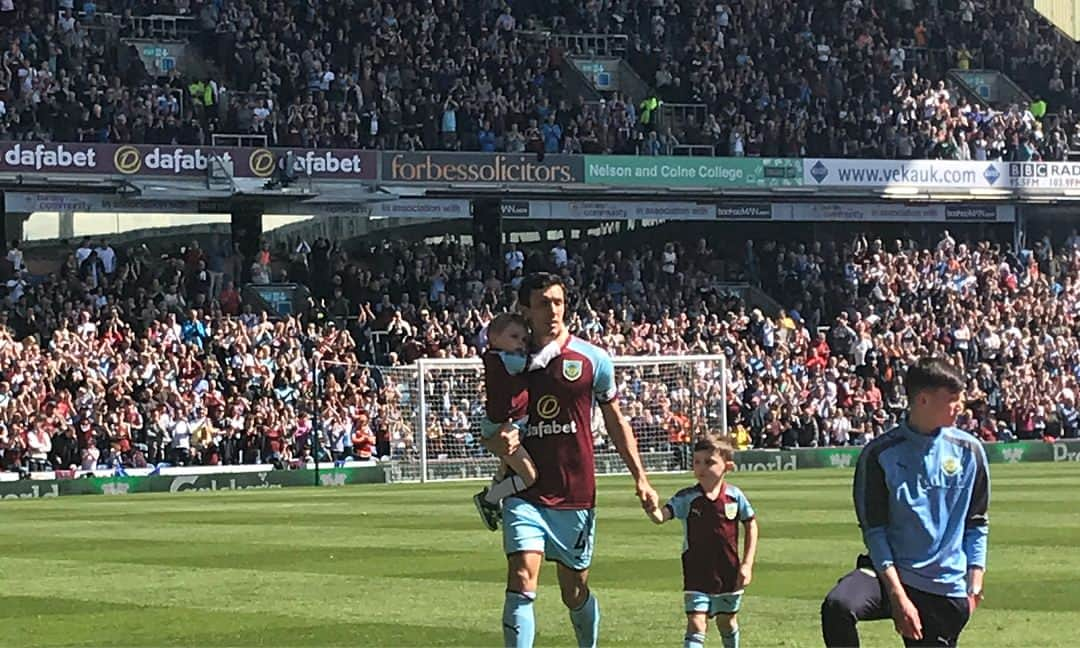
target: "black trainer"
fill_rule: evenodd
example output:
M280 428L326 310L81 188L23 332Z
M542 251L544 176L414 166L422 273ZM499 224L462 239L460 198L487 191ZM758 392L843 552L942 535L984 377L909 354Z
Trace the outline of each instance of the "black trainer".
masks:
M500 516L500 507L487 501L486 496L489 488L485 488L473 496L473 502L484 524L489 530L493 532L497 530L498 523Z

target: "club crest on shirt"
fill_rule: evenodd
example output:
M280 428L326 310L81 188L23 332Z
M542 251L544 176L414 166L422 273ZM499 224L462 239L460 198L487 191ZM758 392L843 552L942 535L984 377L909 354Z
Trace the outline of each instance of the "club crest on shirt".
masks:
M563 376L567 381L575 381L581 377L583 365L582 361L578 360L563 360L562 370Z
M960 467L959 461L954 457L947 457L942 463L942 471L948 476L953 476L959 471Z
M724 510L725 516L728 520L732 520L736 519L738 512L738 502L729 502L725 504Z

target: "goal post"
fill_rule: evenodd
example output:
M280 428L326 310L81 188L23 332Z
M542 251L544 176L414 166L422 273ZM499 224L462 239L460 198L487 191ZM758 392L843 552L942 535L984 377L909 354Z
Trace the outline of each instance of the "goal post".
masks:
M479 423L484 415L483 365L479 358L460 359L419 359L415 364L401 367L367 366L379 390L379 416L391 444L392 478L403 482L490 477L498 462L480 443ZM680 356L622 356L612 358L620 407L636 436L644 465L650 472L689 468L689 446L685 441L707 430L727 431L727 364L723 355L688 355ZM598 475L626 470L610 441L598 408L594 405L592 432Z

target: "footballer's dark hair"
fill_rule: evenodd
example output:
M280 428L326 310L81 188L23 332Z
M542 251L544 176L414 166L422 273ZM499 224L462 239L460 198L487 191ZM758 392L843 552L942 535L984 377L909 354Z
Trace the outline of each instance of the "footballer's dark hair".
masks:
M513 325L518 325L522 327L527 331L530 329L525 318L518 313L504 312L496 316L490 323L488 327L489 335L498 335Z
M729 436L713 432L707 432L698 437L694 445L693 452L706 451L712 454L719 454L725 462L733 461L735 445Z
M954 393L961 393L965 388L966 384L963 376L957 368L947 360L935 357L922 357L908 368L905 378L905 386L908 399L912 399L921 392L927 390L946 389Z
M531 296L536 291L545 291L553 286L557 286L561 287L565 297L567 292L567 288L560 276L549 272L534 272L525 277L519 287L517 297L520 306L527 307L531 306Z

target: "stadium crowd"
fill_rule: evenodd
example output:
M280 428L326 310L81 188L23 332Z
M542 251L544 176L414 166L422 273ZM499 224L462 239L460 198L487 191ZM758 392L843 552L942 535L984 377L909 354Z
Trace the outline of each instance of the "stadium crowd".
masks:
M805 246L748 242L742 254L710 249L705 239L619 251L592 241L528 251L508 247L499 268L484 272L474 266L472 251L447 241L436 246L390 243L352 256L325 240L272 252L264 248L247 269L235 250L205 250L196 244L160 258L141 246L115 251L106 241L83 241L52 275L31 283L18 245L11 246L5 260L5 307L0 314L0 450L4 469L92 467L97 464L297 462L309 457L313 425L320 425L324 459L416 456L414 372L399 367L420 357L472 357L485 346L485 326L494 314L511 305L513 289L525 270L544 268L560 273L571 288L569 322L574 333L619 355L725 354L730 388L725 396L717 373L701 368L688 376L638 365L616 372L626 411L645 448L664 451L685 441L698 427L716 424L723 410L742 447L781 447L861 444L887 427L905 406L901 377L910 358L925 354L948 355L963 367L970 381L961 424L987 441L1080 435L1076 382L1080 364L1076 317L1080 296L1080 234L1055 248L1046 239L1016 253L990 242L964 243L946 233L934 249L864 238ZM460 457L481 453L472 425L483 410L478 369L430 381L428 438L435 456ZM313 287L309 314L275 321L253 313L231 282L246 271L254 276L297 279ZM758 283L788 307L773 316L748 306L716 276ZM313 399L312 365L321 358L324 389ZM608 444L602 430L595 430L597 447Z
M939 3L862 1L683 2L473 2L383 3L370 0L336 0L318 3L272 3L248 1L52 0L14 3L0 35L0 139L191 144L210 143L213 133L254 133L279 146L492 151L672 153L682 144L708 148L714 155L1056 160L1079 148L1077 48L1015 1ZM570 33L612 33L630 37L625 58L655 91L638 104L615 92L599 105L571 95L560 71L566 53L541 36L547 30ZM108 35L139 36L146 27L141 16L176 13L190 20L193 46L210 64L157 76L131 48L121 54ZM966 69L977 63L1008 73L1037 99L1030 105L1014 105L999 111L973 105L943 81L948 68ZM659 123L660 101L701 105L673 126ZM102 22L107 11L116 12L118 23Z
M1072 69L1076 45L1063 43L1045 22L1032 20L1020 3L996 2L995 12L967 0L957 3L865 2L861 0L815 3L782 0L778 2L711 2L665 3L666 14L634 19L651 23L651 34L635 34L629 58L657 88L663 101L704 103L706 124L691 124L685 135L688 144L711 144L718 155L792 156L1030 160L1065 158L1077 121L1071 111L1077 97ZM1054 114L1046 119L1045 89L1036 82L1032 106L1014 105L1000 111L975 106L944 81L949 68L970 69L974 61L1010 73L1017 82L1051 78L1056 62L1040 46L1032 57L1030 45L1041 39L1058 45L1069 80L1058 77L1052 97Z

